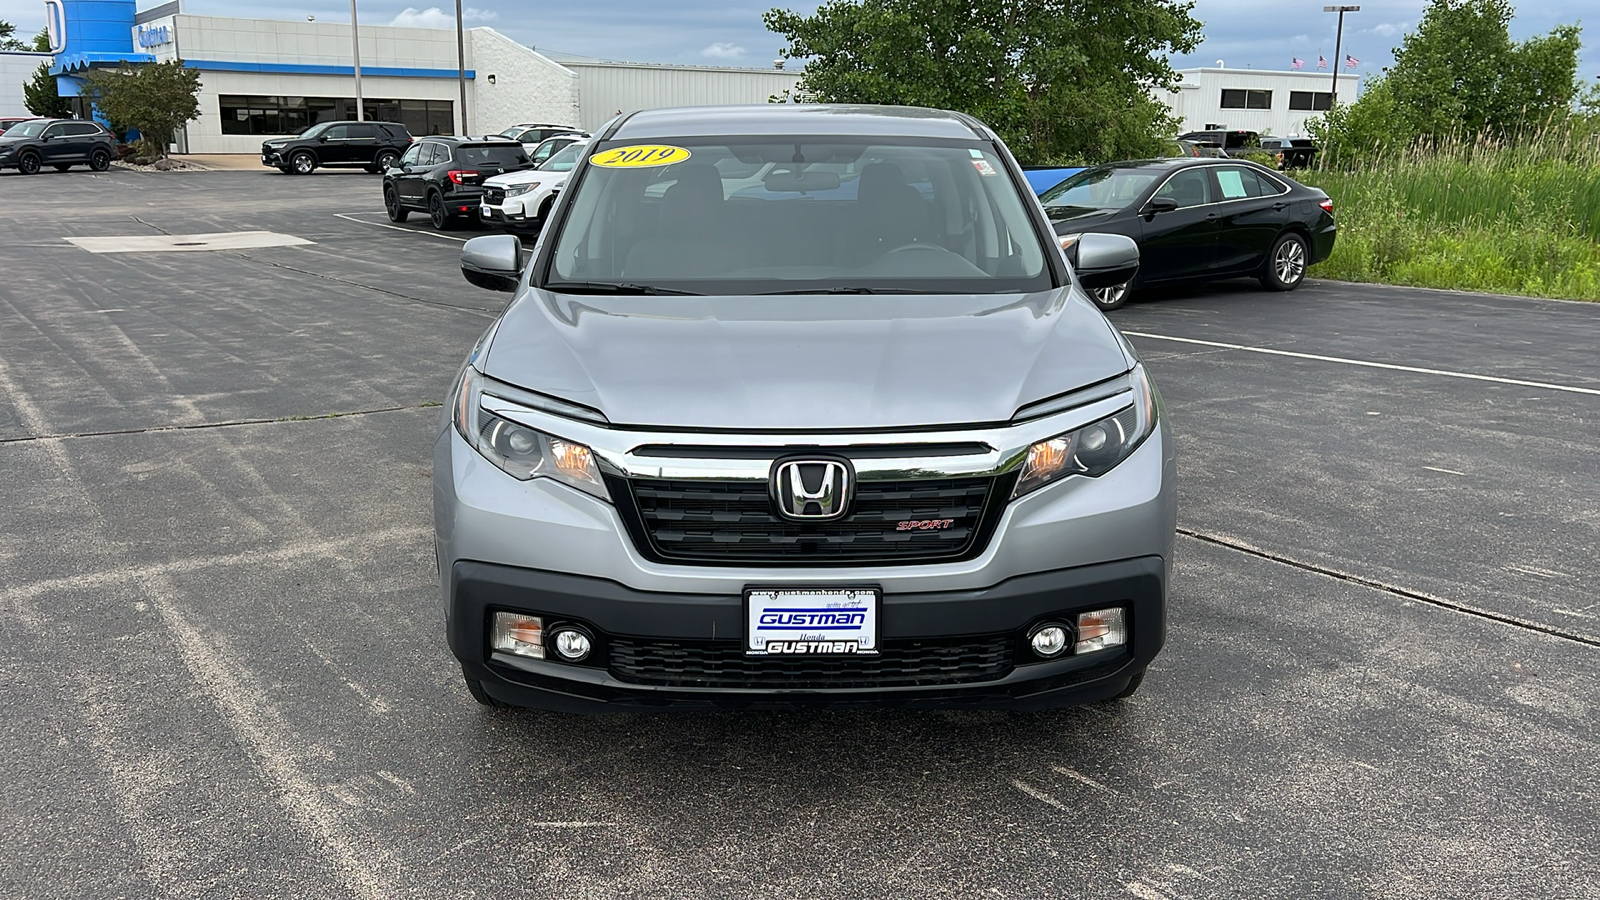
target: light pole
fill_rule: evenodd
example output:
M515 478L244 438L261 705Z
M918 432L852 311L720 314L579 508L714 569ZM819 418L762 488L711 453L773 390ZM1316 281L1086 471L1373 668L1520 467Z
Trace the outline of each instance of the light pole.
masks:
M467 117L467 95L464 60L464 37L462 0L456 0L455 4L457 37L458 41L458 79L460 92L461 118L461 134L466 136L468 132Z
M356 5L356 0L351 0L352 41L356 103L356 112L355 117L357 121L364 121L364 104L361 80L361 66L359 50L359 35Z
M1339 14L1336 36L1336 49L1335 58L1332 68L1332 85L1330 97L1330 107L1336 102L1337 94L1337 81L1340 67L1343 63L1343 58L1341 54L1343 18L1346 12L1355 12L1360 11L1361 7L1357 5L1329 5L1324 7L1324 12L1335 12Z

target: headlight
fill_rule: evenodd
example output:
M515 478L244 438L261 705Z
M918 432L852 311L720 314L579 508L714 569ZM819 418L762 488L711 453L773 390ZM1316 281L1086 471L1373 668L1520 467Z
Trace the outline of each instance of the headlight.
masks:
M453 397L453 421L460 435L483 456L511 476L524 481L539 477L550 478L605 500L609 498L591 449L587 446L544 433L496 415L479 407L481 374L468 365Z
M1133 392L1133 404L1118 413L1059 436L1037 443L1028 449L1013 497L1018 497L1073 474L1094 477L1105 473L1127 458L1153 431L1159 415L1159 396L1142 365L1138 363L1129 374Z
M505 191L506 197L518 196L529 192L539 187L539 182L515 185L508 186Z

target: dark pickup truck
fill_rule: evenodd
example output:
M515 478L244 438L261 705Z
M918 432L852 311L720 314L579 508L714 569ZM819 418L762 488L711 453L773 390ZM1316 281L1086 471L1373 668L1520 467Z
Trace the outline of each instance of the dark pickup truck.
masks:
M1309 167L1318 151L1312 140L1305 138L1282 138L1270 137L1260 139L1260 149L1273 156L1279 169L1285 170L1305 168Z

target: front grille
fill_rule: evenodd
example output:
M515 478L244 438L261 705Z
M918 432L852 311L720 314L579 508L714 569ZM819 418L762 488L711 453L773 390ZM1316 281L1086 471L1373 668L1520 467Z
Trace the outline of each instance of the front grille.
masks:
M483 194L483 201L488 205L499 205L503 203L506 197L505 190L499 187L485 187Z
M962 684L1002 678L1012 670L1012 638L1002 635L954 639L885 641L883 652L876 656L808 656L786 657L746 656L739 641L665 643L616 638L610 641L610 672L617 679L629 683L679 687L782 689L868 688Z
M640 551L658 560L731 564L760 563L825 566L868 561L928 561L958 559L980 551L997 517L1005 491L997 491L992 476L902 481L865 481L857 484L848 515L830 522L797 522L777 516L765 482L637 479L613 480L613 496L632 496L633 504L620 503ZM898 522L949 519L949 526L942 529L899 531Z

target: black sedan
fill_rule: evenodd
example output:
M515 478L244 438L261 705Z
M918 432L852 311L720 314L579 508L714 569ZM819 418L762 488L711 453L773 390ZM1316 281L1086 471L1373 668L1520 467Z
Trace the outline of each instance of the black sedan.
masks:
M1071 255L1077 235L1089 232L1117 233L1133 238L1141 249L1141 265L1135 280L1123 285L1090 292L1104 310L1122 306L1132 290L1172 282L1257 277L1268 290L1289 291L1300 285L1308 267L1329 257L1337 237L1332 202L1323 191L1303 185L1265 167L1239 160L1223 159L1168 158L1114 163L1086 169L1044 192L1040 198L1064 249Z

